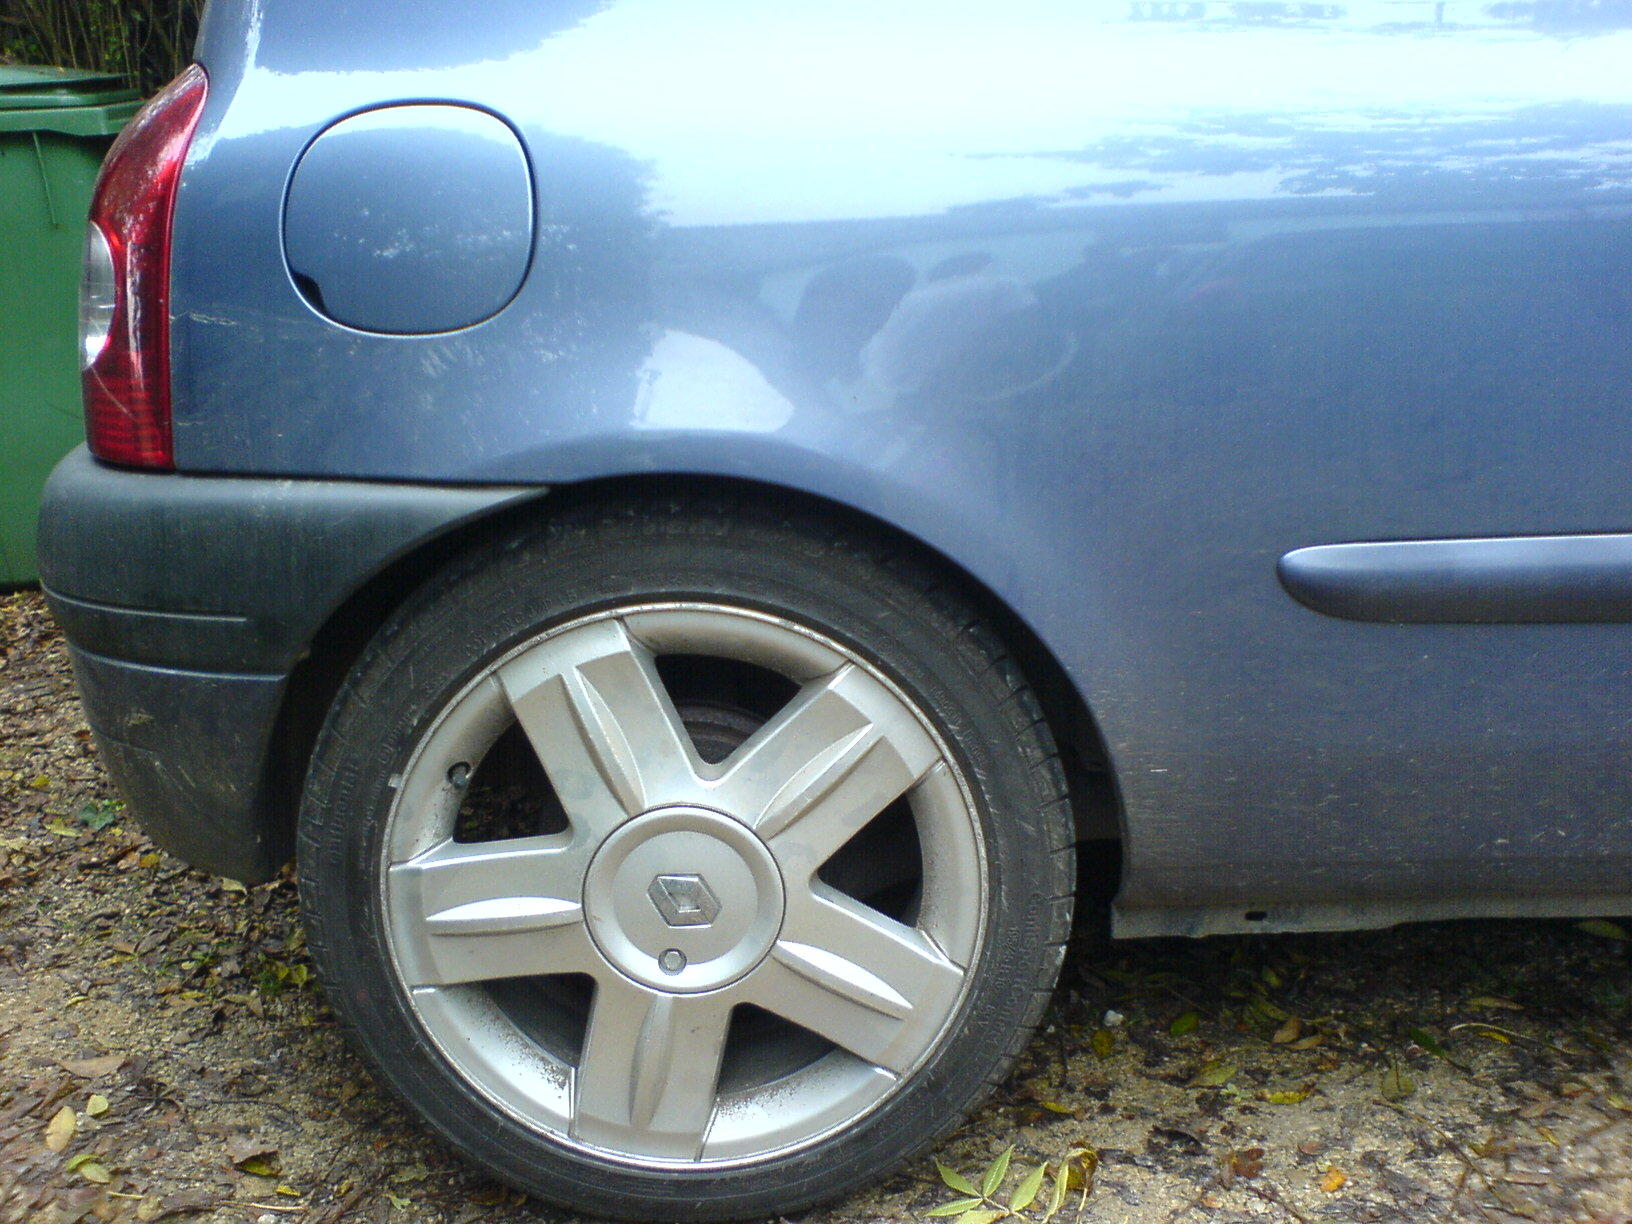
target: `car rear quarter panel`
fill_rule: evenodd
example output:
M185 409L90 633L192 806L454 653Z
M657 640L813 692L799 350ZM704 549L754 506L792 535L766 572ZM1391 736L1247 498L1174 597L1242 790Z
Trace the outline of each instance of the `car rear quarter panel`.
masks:
M199 46L213 89L181 191L175 249L176 455L187 470L449 482L559 483L648 472L746 478L835 500L883 518L947 554L1000 596L1053 651L1092 709L1111 754L1124 806L1123 930L1230 929L1261 910L1272 925L1340 925L1357 915L1485 909L1521 895L1562 909L1624 906L1632 860L1632 642L1621 625L1374 624L1327 618L1289 599L1275 573L1287 551L1338 542L1632 530L1632 73L1632 30L1607 5L1012 3L523 2L394 4L214 2ZM303 148L340 116L398 102L445 102L492 111L521 134L536 184L537 226L531 269L514 302L480 326L429 336L370 335L325 321L290 283L280 242L285 187Z

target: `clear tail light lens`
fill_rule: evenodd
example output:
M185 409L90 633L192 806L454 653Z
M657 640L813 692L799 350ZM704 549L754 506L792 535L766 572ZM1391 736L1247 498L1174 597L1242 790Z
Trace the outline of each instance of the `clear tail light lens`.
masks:
M111 248L106 236L98 225L90 222L87 226L79 301L79 324L81 344L81 370L89 370L104 351L109 341L117 302L117 275Z
M119 136L103 165L92 203L81 302L82 373L89 446L95 456L109 462L144 467L172 468L169 348L169 293L171 225L179 176L208 91L204 70L196 65L186 70L144 107Z

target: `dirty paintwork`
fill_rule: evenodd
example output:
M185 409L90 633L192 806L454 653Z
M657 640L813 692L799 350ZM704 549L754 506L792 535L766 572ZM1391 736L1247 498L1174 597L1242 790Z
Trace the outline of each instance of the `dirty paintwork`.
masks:
M407 28L376 3L283 0L273 22L260 4L215 5L199 46L213 86L180 193L175 252L175 453L183 471L386 481L545 485L652 472L748 479L829 499L886 520L949 557L1008 605L1056 657L1098 723L1122 802L1124 871L1118 918L1126 932L1339 925L1434 913L1632 908L1632 639L1623 623L1392 624L1327 617L1288 596L1276 567L1294 549L1355 542L1629 532L1632 515L1632 8L1607 4L1370 3L833 3L494 0L475 24L463 2L426 0ZM311 307L285 266L285 185L304 148L340 116L410 101L476 108L502 118L522 140L538 207L531 263L514 301L477 325L412 337L339 326Z

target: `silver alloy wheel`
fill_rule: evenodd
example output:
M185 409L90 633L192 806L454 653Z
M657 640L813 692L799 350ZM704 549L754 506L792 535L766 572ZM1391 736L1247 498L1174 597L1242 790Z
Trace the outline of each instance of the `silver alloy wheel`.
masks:
M548 631L488 666L439 715L399 779L385 834L382 897L390 955L412 1009L437 1048L477 1090L522 1122L575 1148L640 1164L732 1164L808 1146L876 1108L934 1053L957 1010L981 942L986 906L985 847L966 784L942 740L916 705L866 661L809 629L758 612L710 604L667 603L599 613ZM700 757L655 664L667 654L749 663L792 681L798 691L721 762ZM518 722L567 815L564 832L491 841L454 840L469 771ZM817 874L838 850L900 799L908 805L921 863L916 898L894 918L834 888ZM807 1061L724 1085L720 1071L738 1031L732 1014L749 1004L824 1040ZM517 979L580 976L594 983L582 1037L545 1041L492 986Z

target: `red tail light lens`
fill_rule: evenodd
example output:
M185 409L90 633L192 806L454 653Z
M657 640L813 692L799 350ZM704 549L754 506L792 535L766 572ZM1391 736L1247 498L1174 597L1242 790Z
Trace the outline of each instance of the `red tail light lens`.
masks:
M207 76L197 65L188 68L144 107L119 136L103 165L92 203L81 304L82 374L89 446L94 455L108 462L145 467L172 468L169 344L170 237L176 190L182 166L207 95Z

